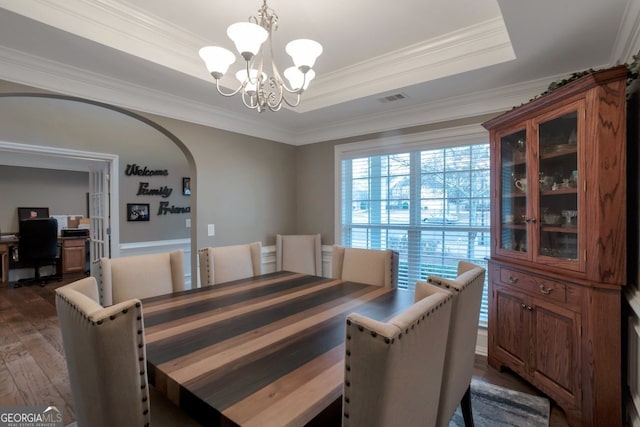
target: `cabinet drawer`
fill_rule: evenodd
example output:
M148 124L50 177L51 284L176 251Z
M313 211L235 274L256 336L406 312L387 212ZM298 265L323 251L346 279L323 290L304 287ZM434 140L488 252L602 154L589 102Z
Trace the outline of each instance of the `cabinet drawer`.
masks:
M538 297L544 298L548 298L554 301L561 302L566 302L566 284L535 276L506 268L500 268L500 281L506 285L515 286L520 289L532 293Z
M64 239L63 242L63 246L64 248L75 247L81 247L85 246L85 240L87 239Z

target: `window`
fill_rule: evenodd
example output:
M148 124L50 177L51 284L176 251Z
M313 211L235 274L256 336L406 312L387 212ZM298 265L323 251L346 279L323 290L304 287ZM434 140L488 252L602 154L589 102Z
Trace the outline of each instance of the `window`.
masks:
M482 133L483 143L434 147L433 141L428 147L400 144L383 150L377 149L374 155L366 155L371 149L353 150L336 148L336 159L340 168L340 190L339 209L341 226L338 240L343 246L377 249L394 249L400 254L399 287L413 290L416 280L424 280L431 274L452 278L456 277L458 260L465 260L487 267L486 259L490 254L490 185L489 170L490 166L489 145L486 141L486 133ZM480 319L481 325L487 326L487 288L485 283Z

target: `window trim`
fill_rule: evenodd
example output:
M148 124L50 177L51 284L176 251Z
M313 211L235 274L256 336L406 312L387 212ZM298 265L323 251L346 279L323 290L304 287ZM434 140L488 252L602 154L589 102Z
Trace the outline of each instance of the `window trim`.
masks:
M487 143L489 139L489 133L479 124L468 125L436 130L404 135L397 135L345 144L339 144L334 147L334 242L342 242L342 229L341 225L342 217L342 165L342 160L381 155L386 155L414 151Z

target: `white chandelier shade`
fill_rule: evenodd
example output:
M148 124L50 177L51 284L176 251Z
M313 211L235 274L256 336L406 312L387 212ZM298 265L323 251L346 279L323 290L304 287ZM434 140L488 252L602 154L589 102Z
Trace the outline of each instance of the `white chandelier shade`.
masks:
M227 30L228 37L234 42L236 50L244 60L245 64L244 68L234 74L240 82L240 87L228 93L221 88L220 81L237 58L230 50L216 46L207 46L200 49L199 54L206 65L207 69L216 82L216 88L221 95L229 97L241 93L242 100L246 107L262 112L266 110L278 111L284 103L292 107L299 105L301 94L309 87L309 83L314 79L315 73L312 68L323 49L319 42L307 39L293 40L286 45L285 49L295 65L284 70L284 76L289 82L289 86L285 83L274 61L273 55L272 36L278 25L278 17L273 10L268 7L265 0L256 17L251 17L248 22L241 22L230 25ZM272 71L268 71L270 61ZM295 100L287 99L294 96Z
M231 25L228 27L227 32L228 37L234 42L237 50L245 60L249 61L258 53L263 43L267 40L269 33L262 27L256 24L248 22L240 22Z
M322 47L318 42L307 39L299 39L291 41L287 44L285 50L292 58L296 67L309 69L313 67L317 58L322 52Z
M205 63L210 74L217 79L221 78L227 71L230 65L234 63L236 59L235 55L230 51L224 48L216 46L208 46L200 49L199 51L199 55Z
M311 69L305 74L301 72L298 68L293 66L285 69L284 74L293 90L297 90L301 88L305 91L315 76L315 72Z
M266 73L261 73L256 69L250 69L247 75L247 70L243 69L238 71L235 75L237 80L241 83L247 82L244 90L248 93L255 93L257 88L258 82L258 77L260 74L261 78L260 81L264 81L266 78Z

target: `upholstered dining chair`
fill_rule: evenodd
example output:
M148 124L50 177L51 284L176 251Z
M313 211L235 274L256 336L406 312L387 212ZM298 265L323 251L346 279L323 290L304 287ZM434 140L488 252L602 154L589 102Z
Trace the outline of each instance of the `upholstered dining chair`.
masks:
M448 335L447 350L443 373L442 387L438 415L437 426L448 426L451 418L460 403L466 427L473 426L470 385L473 372L480 309L486 269L468 262L460 261L458 265L457 277L453 279L448 279L437 276L429 276L426 282L416 282L416 298L423 294L430 294L435 286L444 293L453 295L453 305Z
M281 271L283 270L318 276L322 276L321 247L321 234L309 235L282 235L278 234L276 237L276 270Z
M199 249L199 267L201 286L207 286L250 277L260 275L262 271L261 263L261 242L254 242L249 244L225 246L219 247L208 247Z
M152 420L154 426L195 426L199 425L176 406L150 388L147 380L143 312L141 302L137 299L127 300L106 308L99 304L98 286L94 277L88 277L56 289L56 305L69 377L77 426L107 427L116 426L148 426Z
M345 349L345 370L343 390L343 411L342 426L434 426L438 410L445 353L452 306L450 295L433 290L430 295L424 297L387 322L380 322L358 314L350 314L347 318Z
M102 279L100 287L100 300L103 306L107 306L134 298L141 299L185 290L185 280L183 260L184 254L182 250L176 250L171 252L116 258L101 258L100 262L101 266Z
M378 250L354 248L343 247L338 245L333 245L332 258L332 276L333 278L380 286L391 287L396 287L398 279L398 253L390 249L384 250Z

